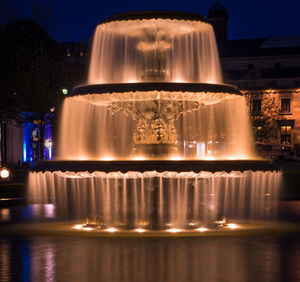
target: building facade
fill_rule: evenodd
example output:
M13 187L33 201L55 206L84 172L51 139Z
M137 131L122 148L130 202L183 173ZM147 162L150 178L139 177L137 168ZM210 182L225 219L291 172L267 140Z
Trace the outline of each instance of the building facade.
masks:
M261 38L230 40L227 37L227 33L228 13L223 5L216 3L210 10L208 14L208 21L213 25L215 32L218 45L225 83L236 85L246 96L249 106L256 143L258 147L266 157L275 158L281 155L284 157L292 157L295 153L300 157L300 36Z

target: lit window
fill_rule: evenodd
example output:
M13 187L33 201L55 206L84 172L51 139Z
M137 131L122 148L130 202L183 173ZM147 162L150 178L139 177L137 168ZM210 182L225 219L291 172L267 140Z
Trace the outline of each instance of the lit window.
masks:
M291 131L292 127L290 126L281 126L280 130L281 134L281 143L284 144L291 144Z
M69 58L71 54L70 49L71 48L67 48L66 50L66 54Z
M282 99L281 100L281 113L290 113L290 99L286 98Z

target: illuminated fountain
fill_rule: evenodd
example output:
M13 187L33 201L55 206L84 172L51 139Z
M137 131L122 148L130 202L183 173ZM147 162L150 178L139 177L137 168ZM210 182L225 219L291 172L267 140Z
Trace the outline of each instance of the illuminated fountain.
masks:
M256 161L247 106L244 98L235 87L223 84L218 54L213 29L203 16L191 13L161 12L121 13L104 21L96 29L92 49L88 84L76 87L64 102L59 145L59 160L42 164L29 177L29 195L31 200L55 204L58 217L80 219L89 218L103 228L155 229L198 228L210 225L221 216L237 219L264 219L273 217L277 208L273 201L277 198L281 175L265 161Z

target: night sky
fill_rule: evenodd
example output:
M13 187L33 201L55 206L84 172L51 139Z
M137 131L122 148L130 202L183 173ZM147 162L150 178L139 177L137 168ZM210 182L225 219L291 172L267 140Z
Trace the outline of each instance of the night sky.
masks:
M115 13L126 11L153 10L172 10L196 12L207 16L209 8L216 3L216 0L183 0L179 1L173 0L142 0L138 1L130 0L108 0L104 1L98 0L40 0L44 5L52 7L52 19L55 24L55 28L52 34L53 38L61 42L88 40L92 35L96 26L102 19ZM300 24L299 20L300 4L300 0L277 0L273 1L261 0L242 1L232 0L222 0L221 3L226 7L229 17L228 35L230 39L281 36L300 35ZM32 3L37 0L11 0L13 7L17 9L19 14L30 18L32 14Z

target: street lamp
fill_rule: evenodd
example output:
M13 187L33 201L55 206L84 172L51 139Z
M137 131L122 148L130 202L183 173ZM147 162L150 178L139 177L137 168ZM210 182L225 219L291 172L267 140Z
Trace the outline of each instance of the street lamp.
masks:
M69 92L67 88L62 88L62 90L61 90L63 95L67 95Z
M10 177L10 173L9 169L5 168L7 167L2 167L0 170L0 179L3 180L8 180Z

